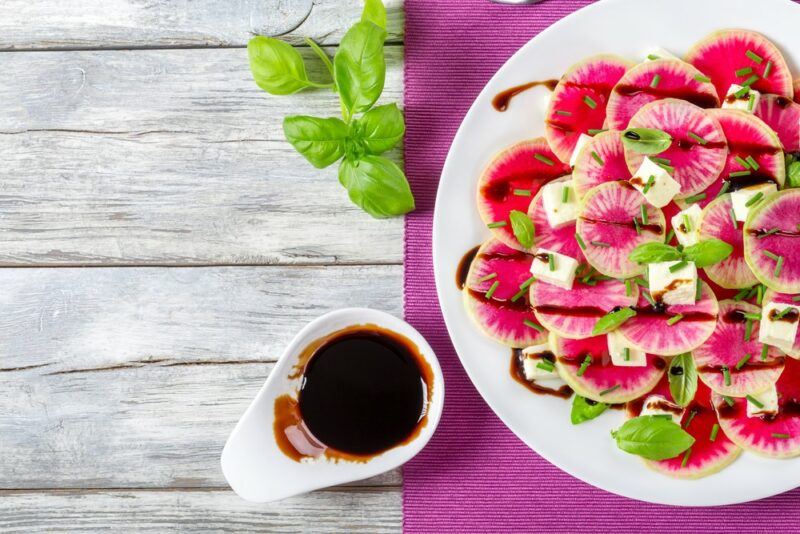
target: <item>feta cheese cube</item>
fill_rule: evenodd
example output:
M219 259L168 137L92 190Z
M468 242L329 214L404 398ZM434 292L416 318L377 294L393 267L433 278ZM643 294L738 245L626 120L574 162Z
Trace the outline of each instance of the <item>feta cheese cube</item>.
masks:
M751 394L750 396L763 406L755 405L748 397L747 402L747 416L751 418L754 417L759 417L767 415L775 415L779 412L778 397L776 386L773 384L770 388L757 394Z
M549 182L542 187L542 200L544 209L550 226L555 228L575 221L579 210L579 202L571 180Z
M646 61L653 61L661 59L681 60L681 59L665 49L660 47L653 47L648 50L645 56Z
M735 109L745 111L752 114L757 107L760 99L760 93L752 88L745 92L742 85L732 84L723 100L721 108L726 109ZM740 94L743 96L736 96Z
M647 365L646 354L644 351L638 350L631 347L619 331L615 330L607 333L607 341L608 349L611 359L613 365L627 367L642 367ZM625 359L626 351L627 348L628 360Z
M763 198L777 190L776 183L766 183L740 189L731 193L731 199L735 216L738 221L745 221L750 210L761 202ZM761 199L755 202L751 205L747 206L748 202L761 192Z
M578 261L571 257L555 252L540 248L536 252L529 271L539 280L568 290L572 289L572 287L578 265ZM550 259L552 256L553 269L550 268Z
M690 246L696 244L699 240L699 221L702 211L698 204L693 204L688 208L683 210L671 218L671 223L679 243L684 246Z
M787 352L794 346L800 320L800 308L792 305L774 302L768 302L762 308L762 315L759 328L759 341L764 344L771 345ZM787 308L791 308L790 312L785 314L781 318L780 314Z
M633 186L643 194L648 203L656 207L661 208L667 205L680 191L680 184L672 178L668 172L649 158L645 157L643 162L635 174L629 181Z
M593 139L593 137L589 135L581 133L579 137L575 147L573 150L569 164L574 168L577 160L578 155L583 147L590 143Z
M527 380L532 382L545 383L546 387L556 388L566 384L556 370L552 362L544 356L552 356L549 345L545 344L536 345L523 349L522 354L524 355L523 366L524 375Z
M680 425L684 410L676 404L668 400L663 395L650 395L644 401L640 416L667 416L671 417L672 421Z
M672 273L669 268L682 262L679 261L656 262L648 265L648 282L651 295L656 302L662 302L669 305L694 304L697 288L697 270L694 262L686 262L686 265Z

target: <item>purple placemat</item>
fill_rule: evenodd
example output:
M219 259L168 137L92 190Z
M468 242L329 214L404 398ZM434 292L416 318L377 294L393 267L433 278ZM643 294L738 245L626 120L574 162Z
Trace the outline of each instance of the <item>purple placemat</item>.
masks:
M588 0L548 0L536 6L498 6L486 0L406 0L405 112L407 125L405 166L417 201L417 210L406 218L405 251L405 317L427 338L440 359L446 379L446 404L438 431L425 450L404 468L403 514L405 532L623 532L627 531L668 532L799 532L800 519L796 505L800 490L745 505L710 509L670 507L640 503L593 488L550 465L518 440L489 409L466 376L448 337L438 303L432 270L431 233L435 194L444 160L458 125L482 87L509 56L532 37L562 17L592 2Z

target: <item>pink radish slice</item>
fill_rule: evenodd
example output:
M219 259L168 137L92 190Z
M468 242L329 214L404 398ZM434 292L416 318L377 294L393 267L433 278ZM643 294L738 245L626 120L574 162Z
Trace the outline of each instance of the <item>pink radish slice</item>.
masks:
M616 278L625 278L635 276L643 272L644 267L630 261L627 256L635 247L643 243L654 241L663 241L665 233L665 219L661 210L645 203L643 196L626 182L607 182L596 187L588 192L583 199L575 230L585 244L584 255L587 260L595 269L603 274ZM641 205L646 207L649 224L641 226L638 234L633 219L641 218Z
M730 195L724 195L712 201L704 208L699 223L699 236L701 240L713 238L719 239L733 246L733 251L729 257L718 263L705 267L704 270L710 279L720 286L731 289L743 288L752 286L758 282L744 259L743 223L734 221L731 214L733 207Z
M610 97L607 111L608 119L607 124L611 129L622 130L628 127L630 119L646 104L666 98L675 98L694 103L703 108L719 107L719 100L712 85L699 80L703 75L691 65L679 60L664 59L642 63L629 70L614 88Z
M768 288L763 295L763 303L775 302L781 304L785 304L795 306L800 306L800 300L794 300L797 295L788 294L776 292ZM791 357L796 359L800 359L800 330L798 330L792 349L784 352Z
M725 97L732 84L741 85L753 75L757 75L758 79L750 86L762 93L773 93L793 98L793 86L790 71L781 53L775 45L765 37L757 32L735 29L727 29L712 33L694 45L685 58L711 79L721 100ZM768 64L769 70L764 77Z
M777 133L785 151L790 152L800 151L800 105L783 96L766 94L761 96L755 110L755 115L761 119Z
M577 394L596 401L613 404L627 402L650 391L664 374L666 364L665 360L657 356L647 355L647 365L640 367L625 367L613 365L608 352L606 335L577 339L567 339L551 334L551 346L556 355L556 366L561 376ZM586 359L589 355L592 361L581 374L581 365Z
M765 359L762 359L762 345L758 340L759 321L750 321L751 331L749 338L745 339L747 331L747 320L743 314L760 314L760 307L744 302L728 301L719 302L719 313L715 330L705 343L693 351L695 361L700 379L714 391L721 394L740 397L761 392L776 382L784 368L784 358L780 351L770 347ZM744 363L740 363L747 355L751 356Z
M530 291L530 301L539 322L549 330L567 338L581 338L591 336L592 330L600 318L615 308L635 305L638 299L638 286L632 283L630 296L626 295L626 285L616 280L603 280L592 286L576 281L571 291L543 282L537 282L532 285Z
M570 173L570 167L558 160L549 148L543 137L518 143L498 154L484 171L479 180L477 200L479 214L485 224L492 225L491 230L495 238L513 248L524 249L515 237L509 219L510 211L517 210L527 214L532 198L544 184L556 178Z
M610 91L632 63L616 56L601 55L588 58L570 68L563 76L554 90L546 114L545 135L554 153L563 161L569 161L581 133L587 134L590 129L603 129L606 116L606 107Z
M718 312L718 301L707 284L702 283L701 298L694 305L660 305L656 307L651 306L642 291L637 307L637 315L621 325L619 331L632 346L649 353L668 356L680 354L694 350L705 342L714 331ZM682 319L670 326L667 321L677 315L682 315Z
M793 82L794 98L793 97L794 102L798 102L800 98L800 78L796 78Z
M778 414L774 416L747 417L747 399L741 398L725 397L716 393L712 394L712 401L718 416L720 427L731 440L744 449L762 455L775 458L786 458L800 455L800 361L789 358L786 362L785 368L776 384L779 408Z
M569 256L583 262L583 253L575 237L575 222L569 223L554 228L550 225L544 208L541 190L533 199L529 208L528 215L534 223L535 233L535 243L534 248L542 248ZM568 181L568 177L554 181Z
M528 302L528 292L519 288L531 277L530 268L533 257L520 251L511 248L495 239L491 238L483 244L472 262L463 291L464 304L468 312L475 322L487 336L498 342L512 347L521 348L544 342L546 338L545 328L536 328L529 325L538 323ZM513 302L512 298L521 291L522 295ZM490 297L485 296L492 290ZM490 289L496 284L495 290Z
M792 294L800 292L800 189L787 189L768 196L760 201L750 212L744 227L744 241L745 259L758 280L775 291Z
M631 175L626 162L620 131L606 131L595 135L592 141L583 148L577 157L573 173L573 182L577 195L582 198L591 188L606 182L631 179Z
M702 192L717 179L724 168L727 160L728 150L725 137L721 125L713 116L697 106L681 100L667 99L653 102L641 108L630 120L630 128L648 128L659 129L671 135L673 139L671 146L656 157L667 160L674 170L671 174L681 187L678 197L683 198ZM645 155L626 149L626 158L630 172L634 175L644 160ZM702 143L697 138L703 139Z

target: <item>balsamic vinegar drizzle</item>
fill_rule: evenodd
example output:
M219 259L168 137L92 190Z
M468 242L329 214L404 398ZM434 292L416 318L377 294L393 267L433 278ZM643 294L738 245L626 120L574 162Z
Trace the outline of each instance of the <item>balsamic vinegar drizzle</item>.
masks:
M492 105L494 109L500 112L506 111L512 99L516 96L525 91L538 86L543 86L552 91L553 91L558 83L558 80L554 79L530 82L509 88L495 95L492 100Z
M556 389L546 388L534 382L530 382L525 376L523 366L526 355L522 354L522 349L515 348L511 350L510 374L515 381L523 385L534 393L541 395L549 395L567 399L572 395L573 391L568 385L564 385ZM542 358L554 363L556 358L550 351L539 354Z

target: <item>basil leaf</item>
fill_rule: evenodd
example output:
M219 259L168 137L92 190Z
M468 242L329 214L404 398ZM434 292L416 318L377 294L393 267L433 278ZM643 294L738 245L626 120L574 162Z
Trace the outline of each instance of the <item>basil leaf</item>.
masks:
M786 171L786 176L787 180L786 187L791 188L795 188L800 187L800 161L793 161L788 164Z
M339 168L339 181L347 189L351 201L376 218L382 218L400 215L410 212L415 208L414 199L407 180L401 169L389 159L380 156L368 155L358 160L343 159Z
M618 310L610 312L599 319L592 331L592 335L595 336L610 332L616 329L629 319L637 315L635 310L629 307L625 307Z
M628 258L632 261L640 264L667 261L681 260L681 253L675 247L659 242L648 242L640 245L633 249L629 254Z
M674 357L668 370L668 376L670 391L672 396L676 403L685 408L694 398L697 388L697 372L691 353L685 353Z
M710 238L684 248L683 252L683 256L685 260L694 262L698 268L706 267L717 263L727 258L732 253L733 248L730 244L715 238Z
M509 215L510 220L513 232L519 242L524 248L529 249L533 246L535 231L533 223L526 213L516 210L512 210Z
M615 439L619 448L623 451L657 461L676 457L693 445L695 439L678 425L670 419L657 416L640 416L627 421L616 432L612 431L612 435Z
M371 154L380 154L396 146L403 137L405 130L403 115L395 103L378 106L366 112L361 118L354 120L351 124L351 136L361 141L366 151Z
M576 425L595 418L607 410L608 406L607 404L589 400L576 394L573 399L570 417L573 425Z
M342 39L334 58L334 74L342 105L349 114L368 110L380 96L384 86L386 68L383 47L386 31L371 22L359 22L352 26Z
M304 63L302 57L291 45L276 39L261 36L257 36L250 40L247 47L251 71L256 84L262 89L273 95L284 95L291 94L311 86L319 86L308 79Z
M338 118L320 118L305 116L289 116L284 119L283 127L286 138L293 146L299 152L313 165L318 168L324 168L341 158L345 152L345 146L348 133L348 126Z
M630 128L623 131L621 138L625 147L633 151L641 154L652 155L658 154L668 149L672 142L672 137L667 133L658 129L644 128Z
M381 0L366 0L362 14L361 20L371 22L383 29L386 29L386 22L387 18L386 14L386 10Z

